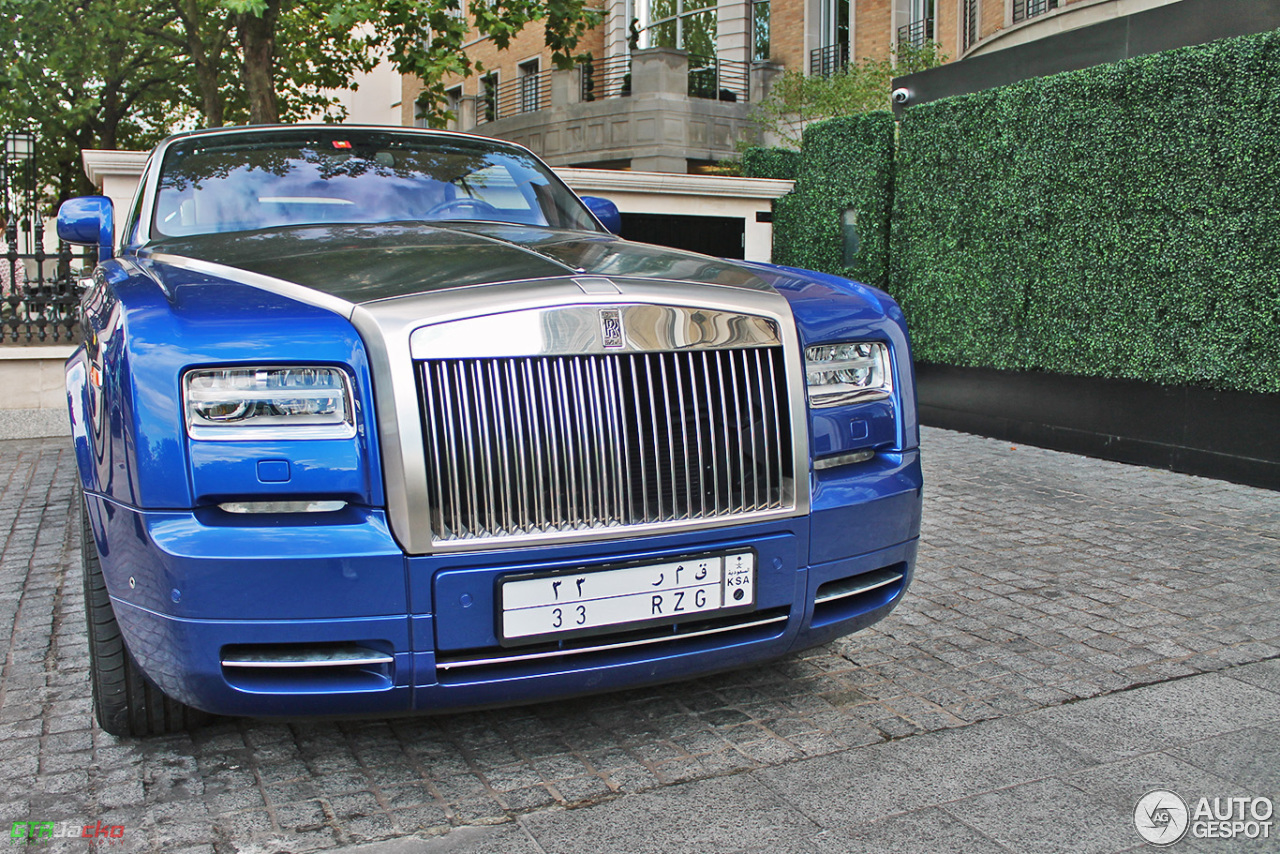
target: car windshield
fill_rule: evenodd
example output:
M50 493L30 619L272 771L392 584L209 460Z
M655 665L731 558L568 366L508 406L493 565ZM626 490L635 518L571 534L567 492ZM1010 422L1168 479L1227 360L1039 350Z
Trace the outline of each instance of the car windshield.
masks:
M582 204L540 161L520 149L447 135L348 130L339 126L272 132L201 136L173 142L165 152L153 214L153 235L163 237L253 230L283 226L416 221L480 220L593 231L600 228Z

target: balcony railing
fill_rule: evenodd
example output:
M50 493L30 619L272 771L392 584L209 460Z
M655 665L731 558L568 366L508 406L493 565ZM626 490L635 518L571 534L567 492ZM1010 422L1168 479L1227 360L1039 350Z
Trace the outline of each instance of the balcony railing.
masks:
M836 44L812 50L810 56L810 76L823 77L828 77L841 71L847 66L849 58L848 44Z
M1059 7L1059 0L1013 0L1013 22L1016 23L1045 13Z
M978 5L981 0L964 0L962 25L963 29L963 49L967 50L975 45L979 39L978 24Z
M603 60L586 62L581 67L581 101L587 102L631 95L631 59L626 55Z
M915 47L923 47L926 42L933 40L934 36L934 18L930 16L912 22L897 29L897 44Z
M88 253L81 257L74 257L70 245L62 244L59 255L53 256L38 252L34 254L18 254L11 242L8 253L0 252L0 344L13 345L68 344L80 341L78 271L91 269L94 265Z
M482 94L476 110L476 123L480 124L521 114L545 109L550 106L550 70L539 73L521 76L500 85L490 93Z
M750 68L748 63L722 59L715 57L689 55L688 60L688 97L733 102L748 102L750 89Z

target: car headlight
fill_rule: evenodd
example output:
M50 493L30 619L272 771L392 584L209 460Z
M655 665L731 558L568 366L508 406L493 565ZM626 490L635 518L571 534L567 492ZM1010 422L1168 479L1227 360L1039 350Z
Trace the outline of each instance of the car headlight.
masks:
M308 366L304 367L264 367L197 369L186 372L184 383L184 406L189 436L196 439L345 438L355 435L350 388L347 375L338 368Z
M879 342L851 342L808 347L805 352L807 381L811 406L816 407L829 407L889 398L893 387L892 370L887 345Z

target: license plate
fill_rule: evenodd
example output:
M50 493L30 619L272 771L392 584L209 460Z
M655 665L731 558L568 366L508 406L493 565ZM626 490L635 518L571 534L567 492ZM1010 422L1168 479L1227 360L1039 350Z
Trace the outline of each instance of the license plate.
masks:
M754 609L755 553L741 552L723 555L700 556L686 560L628 566L619 568L508 579L500 583L500 638L504 644L515 645L549 639L563 639L706 617L725 612Z

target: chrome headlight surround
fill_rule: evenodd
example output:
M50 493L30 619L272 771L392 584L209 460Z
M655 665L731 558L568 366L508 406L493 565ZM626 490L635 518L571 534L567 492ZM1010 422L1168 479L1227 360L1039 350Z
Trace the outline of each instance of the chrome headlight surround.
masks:
M193 369L186 372L182 381L184 412L188 435L194 439L213 440L312 439L346 439L356 434L350 380L345 371L335 367L305 365L301 366L245 366Z
M893 388L892 365L887 344L874 341L863 341L809 346L805 351L806 376L811 408L825 408L886 399L891 396Z

